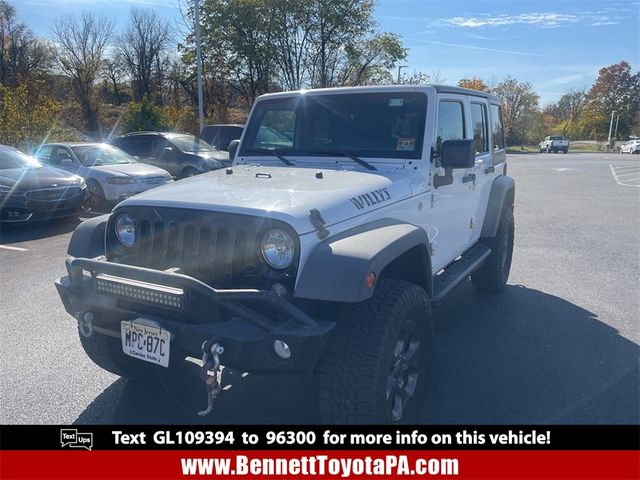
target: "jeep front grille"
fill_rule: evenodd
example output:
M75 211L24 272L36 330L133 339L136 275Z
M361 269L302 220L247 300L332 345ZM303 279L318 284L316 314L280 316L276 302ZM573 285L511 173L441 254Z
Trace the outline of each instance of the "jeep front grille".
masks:
M140 223L140 242L135 247L137 256L148 267L158 269L178 268L188 274L205 280L212 285L228 286L233 284L234 276L244 275L254 266L252 253L248 240L247 231L233 229L222 226L200 226L188 223L166 222L155 222L143 219Z

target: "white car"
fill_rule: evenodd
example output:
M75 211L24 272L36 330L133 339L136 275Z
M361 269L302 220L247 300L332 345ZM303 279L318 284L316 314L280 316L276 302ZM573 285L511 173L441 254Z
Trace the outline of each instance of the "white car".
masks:
M47 165L69 171L84 178L91 195L90 204L92 208L97 208L107 202L117 202L157 186L173 181L171 175L163 169L142 163L118 148L107 144L99 143L57 143L42 145L35 154L40 161Z
M640 140L636 139L635 140L631 140L622 144L619 148L620 153L640 154Z

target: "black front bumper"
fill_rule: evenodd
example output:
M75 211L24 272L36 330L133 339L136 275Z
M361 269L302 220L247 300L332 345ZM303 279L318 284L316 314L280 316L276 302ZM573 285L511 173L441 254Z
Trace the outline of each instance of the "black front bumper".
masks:
M120 322L143 318L155 321L171 333L171 357L202 357L202 342L209 341L220 343L225 349L221 359L223 365L249 372L308 372L313 370L335 323L313 319L297 307L272 292L263 290L217 290L189 276L108 262L98 259L75 258L66 261L68 275L56 280L56 287L67 311L79 320L87 311L93 314L94 332L120 337ZM291 357L285 360L276 355L273 345L276 340L282 340L290 346ZM103 290L108 284L110 291Z
M21 195L7 197L3 201L0 210L0 222L13 223L23 223L28 221L49 220L83 214L89 211L87 204L88 194L82 192L82 194L71 198L57 201L42 201L30 200Z

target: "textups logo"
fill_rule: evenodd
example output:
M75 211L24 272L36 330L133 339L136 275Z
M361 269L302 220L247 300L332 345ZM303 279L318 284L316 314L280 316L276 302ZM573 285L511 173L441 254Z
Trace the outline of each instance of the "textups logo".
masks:
M60 429L60 439L62 447L77 448L84 448L91 451L93 444L93 433L85 433L79 432L75 429Z

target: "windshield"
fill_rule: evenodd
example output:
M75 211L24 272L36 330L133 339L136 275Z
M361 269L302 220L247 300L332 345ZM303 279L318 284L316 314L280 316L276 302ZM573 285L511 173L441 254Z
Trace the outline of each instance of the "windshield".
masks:
M38 160L19 151L8 147L0 147L0 170L7 169L37 168L42 168L43 166Z
M214 150L209 144L202 140L198 139L194 136L190 135L180 135L178 136L173 136L167 137L169 141L175 145L178 149L184 152L194 153L201 152L210 152Z
M388 92L384 93L370 93L319 95L300 95L293 97L264 100L257 103L247 128L240 155L262 155L274 152L295 155L320 155L343 156L347 153L367 157L398 158L416 159L421 157L424 132L427 101L426 95L414 92Z
M120 149L107 145L90 145L88 146L79 146L71 147L74 153L82 164L87 167L96 166L136 163L135 159Z

